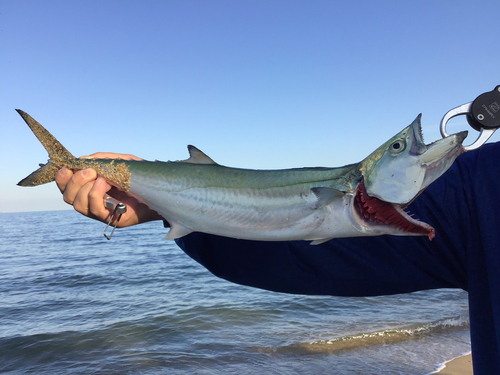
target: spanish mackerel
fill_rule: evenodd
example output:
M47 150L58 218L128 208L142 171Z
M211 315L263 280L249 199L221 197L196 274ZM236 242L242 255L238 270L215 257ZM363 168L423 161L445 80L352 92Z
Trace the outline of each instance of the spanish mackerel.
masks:
M420 115L411 124L382 145L361 162L337 168L300 168L280 170L256 170L232 168L218 164L194 146L188 146L190 158L182 161L159 162L113 159L80 159L73 156L44 128L24 111L17 110L48 152L49 161L20 182L19 186L35 186L54 181L56 172L64 166L74 171L92 168L112 185L137 199L159 213L171 225L165 239L176 239L195 231L242 239L275 241L304 240L317 244L333 238L384 235L427 235L430 240L435 236L434 230L429 224L413 219L403 209L430 184L445 172L463 150L462 143L468 132L460 132L427 145L423 141L421 130Z

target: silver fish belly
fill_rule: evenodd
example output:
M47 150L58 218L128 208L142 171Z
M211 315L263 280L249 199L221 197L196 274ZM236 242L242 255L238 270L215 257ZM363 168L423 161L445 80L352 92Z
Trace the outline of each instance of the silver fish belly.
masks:
M172 226L166 238L173 239L190 233L194 227L198 231L243 239L266 240L317 240L327 238L334 230L337 237L359 235L359 230L346 217L352 208L353 195L344 191L353 191L350 181L345 180L345 175L351 172L354 177L355 166L333 169L319 169L311 168L271 171L260 171L229 168L218 165L202 166L194 164L162 163L152 163L146 168L138 161L137 168L130 164L131 180L130 194L136 197L163 216Z

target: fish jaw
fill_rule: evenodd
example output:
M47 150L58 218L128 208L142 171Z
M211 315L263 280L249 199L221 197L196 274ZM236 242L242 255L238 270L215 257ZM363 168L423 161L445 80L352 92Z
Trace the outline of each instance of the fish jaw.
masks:
M419 156L419 163L425 167L425 176L421 187L421 191L423 190L443 174L447 170L448 170L459 155L465 152L465 150L462 143L467 136L467 131L463 131L446 137L426 146L426 151Z
M365 187L364 181L361 181L357 187L351 208L352 220L356 222L362 232L396 235L427 235L430 241L435 237L434 228L428 224L415 219L404 210L405 206L381 200L368 194Z
M420 114L413 123L382 145L362 162L361 171L363 175L365 187L368 195L384 201L401 205L407 205L429 185L444 173L453 163L456 158L464 151L462 143L468 132L461 132L442 139L428 145L424 144L421 129Z

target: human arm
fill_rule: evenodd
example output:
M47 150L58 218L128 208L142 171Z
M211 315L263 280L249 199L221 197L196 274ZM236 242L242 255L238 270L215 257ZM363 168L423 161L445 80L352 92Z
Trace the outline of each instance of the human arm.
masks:
M425 237L403 237L387 236L335 239L319 245L310 245L307 241L285 242L255 242L195 233L177 240L178 245L190 256L217 276L236 283L273 291L297 294L348 296L372 296L412 292L425 289L446 288L458 288L467 289L467 278L464 260L463 235L454 231L437 237L431 242ZM435 227L437 233L446 231L447 225L440 225ZM442 216L447 216L449 212L442 212ZM450 238L454 233L457 238Z

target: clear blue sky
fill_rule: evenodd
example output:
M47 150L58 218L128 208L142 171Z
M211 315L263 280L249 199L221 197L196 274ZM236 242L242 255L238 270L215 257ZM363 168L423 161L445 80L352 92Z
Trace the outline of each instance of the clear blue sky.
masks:
M61 209L70 207L63 203L55 184L32 188L17 187L16 183L47 160L46 152L13 109L20 108L32 115L77 156L103 151L132 153L147 159L174 160L187 158L186 144L194 144L222 165L250 168L282 168L306 166L339 166L360 160L422 113L424 135L428 143L439 138L438 123L447 110L469 101L500 84L500 49L498 43L499 1L475 1L417 0L393 1L239 0L103 1L1 0L0 8L0 212Z

